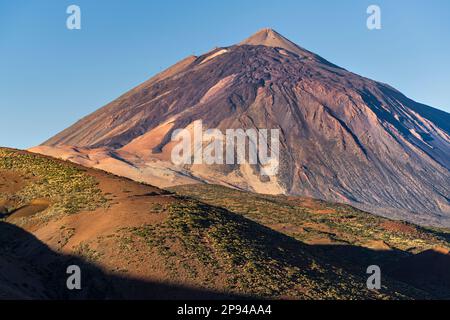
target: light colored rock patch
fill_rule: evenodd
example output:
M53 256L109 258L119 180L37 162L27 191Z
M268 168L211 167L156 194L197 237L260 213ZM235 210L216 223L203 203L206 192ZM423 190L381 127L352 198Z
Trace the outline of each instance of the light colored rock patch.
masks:
M222 79L215 85L208 90L208 91L203 97L200 102L201 103L206 103L221 92L226 88L231 85L236 76L237 75L233 74Z
M285 192L278 182L276 176L270 177L270 181L266 182L261 181L259 177L253 173L251 166L247 163L240 165L240 170L244 178L244 179L255 192L263 194L270 194L275 195L284 194Z
M218 51L215 53L209 56L203 60L200 64L203 64L218 56L222 55L228 52L228 50L227 49L223 49L219 51Z

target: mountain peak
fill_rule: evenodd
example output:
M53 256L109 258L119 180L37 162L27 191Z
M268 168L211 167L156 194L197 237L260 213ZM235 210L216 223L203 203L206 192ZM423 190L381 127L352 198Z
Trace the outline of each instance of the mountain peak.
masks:
M242 42L240 43L242 44L257 45L266 45L269 43L278 42L286 40L283 36L274 30L270 28L265 28L260 30Z
M264 28L254 34L245 40L238 44L241 45L261 45L265 46L270 47L282 48L297 54L304 55L307 51L286 38L279 33L273 29L269 28Z

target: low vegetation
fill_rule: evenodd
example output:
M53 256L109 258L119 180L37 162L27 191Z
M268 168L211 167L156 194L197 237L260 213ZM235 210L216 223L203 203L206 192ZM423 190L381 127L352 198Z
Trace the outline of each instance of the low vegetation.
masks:
M406 290L397 284L389 283L391 288L384 287L379 293L365 289L365 278L348 273L344 269L331 265L327 261L311 253L311 247L303 243L222 208L212 206L187 198L183 198L180 202L169 207L169 215L163 223L124 230L126 236L131 233L134 237L124 236L123 240L128 244L144 239L150 250L157 254L163 259L165 267L177 278L182 271L190 280L208 287L223 287L228 292L263 297L293 297L305 299L404 298L416 295L425 295L410 288ZM392 288L397 286L402 293L398 293Z
M351 206L297 197L263 195L240 191L220 186L208 185L196 185L195 187L189 186L182 186L171 189L177 193L195 198L211 205L221 207L246 217L254 221L275 229L306 243L313 244L321 243L364 246L370 243L385 243L386 247L412 253L417 253L437 246L450 247L450 230L425 228L401 221L394 221L361 211Z
M450 230L422 227L402 221L395 221L364 212L351 206L298 197L274 196L256 194L213 185L177 186L171 190L181 195L188 196L209 205L222 208L283 234L309 246L307 252L322 258L335 267L341 267L353 274L364 275L368 265L379 265L383 271L383 282L392 281L388 286L395 291L421 298L430 297L445 299L450 299L449 279L445 269L449 262L448 251L450 247ZM411 287L418 289L421 293L411 291ZM402 279L400 283L392 279Z
M107 201L98 187L97 181L92 177L86 174L82 169L68 163L45 157L19 151L4 149L0 149L0 170L7 170L11 172L17 173L17 176L25 181L23 188L17 192L9 193L5 190L1 193L0 197L3 202L10 204L9 212L27 205L36 199L46 199L52 204L41 217L46 218L56 215L76 213L83 210L93 210L100 206L106 205Z

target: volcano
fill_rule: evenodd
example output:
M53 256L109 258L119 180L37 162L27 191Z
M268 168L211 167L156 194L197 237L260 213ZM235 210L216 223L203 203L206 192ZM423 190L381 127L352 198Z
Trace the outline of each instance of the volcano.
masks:
M190 56L138 86L30 151L61 158L162 187L200 183L219 184L239 189L268 194L300 195L324 200L351 204L369 212L426 225L450 226L450 114L414 101L390 86L352 73L295 44L272 29L264 29L239 44L215 49L201 56ZM173 165L170 156L174 143L170 138L176 129L191 129L196 120L202 120L204 129L217 128L223 132L228 129L280 129L280 167L276 176L262 176L259 164L219 165Z

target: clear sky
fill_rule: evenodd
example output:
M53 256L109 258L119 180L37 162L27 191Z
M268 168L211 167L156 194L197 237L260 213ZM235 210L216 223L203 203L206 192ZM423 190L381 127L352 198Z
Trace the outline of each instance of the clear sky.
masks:
M298 44L355 73L390 84L417 101L450 112L450 0L342 0L316 0L312 1L291 0L160 0L70 0L0 0L0 146L27 148L38 144L162 70L188 55L205 53L216 46L225 46L239 42L264 27L271 27ZM381 9L382 29L370 31L366 28L367 6L377 4ZM66 29L67 6L75 4L81 7L81 30Z

